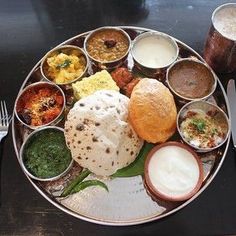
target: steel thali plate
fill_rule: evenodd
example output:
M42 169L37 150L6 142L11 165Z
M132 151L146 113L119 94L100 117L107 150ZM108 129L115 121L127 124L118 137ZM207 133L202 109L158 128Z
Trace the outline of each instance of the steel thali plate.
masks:
M227 142L221 147L215 151L209 153L201 154L201 159L203 163L205 179L201 188L192 198L186 201L171 204L160 201L154 201L148 194L143 184L142 176L138 176L127 178L118 178L103 180L107 185L109 189L109 193L100 188L92 187L70 196L64 199L58 197L64 186L77 174L80 169L75 163L70 172L63 177L56 181L43 183L32 179L26 175L28 179L38 192L46 199L59 209L71 215L80 219L99 224L108 225L117 225L121 226L128 225L134 225L157 220L172 214L186 206L200 195L210 184L220 169L226 155L229 144L229 137ZM24 140L31 131L25 127L14 117L12 124L12 130L14 147L19 161L19 150ZM217 84L217 88L210 100L222 108L228 115L230 120L229 106L226 94L218 78ZM180 50L178 55L181 58L193 57L203 61L203 58L194 50L179 40L175 39ZM21 87L19 92L27 85L34 82L39 81L43 79L39 69L40 60L29 73ZM82 47L85 36L90 32L86 32L69 39L57 46L70 44ZM139 34L151 30L145 28L121 26L130 36L132 40ZM129 69L133 69L133 59L129 54L126 65ZM90 66L89 73L94 73L94 69ZM94 178L92 176L87 178ZM63 120L61 125L63 126Z

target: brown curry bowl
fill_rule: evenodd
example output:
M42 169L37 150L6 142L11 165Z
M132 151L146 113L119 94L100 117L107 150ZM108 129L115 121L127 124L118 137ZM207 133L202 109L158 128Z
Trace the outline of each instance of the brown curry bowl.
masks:
M178 60L174 63L167 69L166 80L168 86L174 95L178 98L186 103L187 102L201 99L205 99L212 95L216 89L217 83L216 75L214 73L211 68L204 63L198 60L194 59L186 58L188 59L182 59Z
M84 49L89 58L95 66L101 69L105 69L110 70L118 67L123 64L127 57L130 50L131 45L131 41L130 37L122 28L116 27L106 26L108 27L103 27L95 29L91 33L86 36L84 43ZM96 52L100 52L97 55ZM122 51L122 53L119 52Z
M190 198L197 193L200 188L202 184L204 175L203 172L203 166L201 161L197 154L189 147L182 143L171 141L156 146L150 151L145 161L144 177L146 188L147 186L147 191L151 194L154 199L160 199L165 201L176 202L184 201ZM150 168L149 166L152 159L155 153L166 147L177 147L182 149L186 152L188 152L195 161L196 166L198 169L198 176L196 184L192 187L192 189L187 192L186 193L179 196L174 196L170 194L169 195L165 193L159 189L153 184L153 180L150 176Z

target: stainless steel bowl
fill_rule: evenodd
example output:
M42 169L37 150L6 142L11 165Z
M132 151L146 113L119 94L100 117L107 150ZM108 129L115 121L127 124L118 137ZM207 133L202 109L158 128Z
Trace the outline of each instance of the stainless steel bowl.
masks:
M217 79L215 74L211 68L206 64L202 62L199 60L188 58L184 58L186 59L180 59L176 61L167 69L166 78L166 82L168 86L171 91L182 103L186 103L190 101L193 101L202 99L206 99L211 96L214 92L216 88L217 84ZM204 96L195 98L192 98L184 96L177 92L171 85L170 80L169 82L170 73L174 70L179 66L181 66L185 63L191 63L193 67L193 69L196 65L200 66L209 73L209 75L213 81L211 89L210 88L209 93Z
M166 72L166 69L177 59L179 54L179 50L178 46L176 42L173 38L166 34L161 32L153 31L149 31L151 32L146 32L141 34L135 38L132 44L131 53L134 60L134 63L137 68L143 73L148 76L156 76L161 75ZM157 40L162 39L166 40L166 41L172 45L175 51L175 54L172 61L162 66L148 66L144 63L142 63L135 53L135 48L137 47L137 43L146 38L156 38ZM153 53L149 55L153 57Z
M79 47L71 45L63 45L65 46L60 46L53 49L46 54L43 58L40 65L40 70L42 75L45 80L55 83L59 85L65 85L70 84L80 79L86 75L88 68L89 60L84 50ZM57 83L52 80L53 79L48 78L45 68L47 65L47 58L48 58L59 52L59 51L64 53L68 55L70 55L70 51L72 50L77 50L80 54L84 56L86 63L85 68L82 74L74 79L70 81L63 83Z
M195 149L198 152L208 152L218 148L225 143L226 139L227 140L230 133L230 123L228 118L224 111L216 105L213 104L202 100L197 100L199 101L193 101L186 104L181 108L177 116L177 128L180 135L184 142ZM194 140L191 140L187 139L180 128L182 123L185 119L188 112L197 112L195 111L199 111L206 114L214 114L214 119L218 121L219 124L224 124L225 126L222 131L225 135L223 140L219 143L216 145L212 147L200 147L192 142L190 142Z
M65 95L61 88L55 84L47 82L35 82L37 83L33 83L24 88L18 95L14 106L14 112L17 118L22 124L31 129L35 129L51 125L55 125L60 122L60 121L63 117L64 109L65 111L66 100ZM46 124L38 126L33 126L26 123L20 118L18 113L17 111L17 107L18 103L23 95L29 90L34 89L43 88L46 87L50 87L55 89L58 90L61 94L63 98L63 104L60 112L57 117L50 122Z
M131 46L131 40L129 35L122 29L118 27L114 27L108 26L106 27L104 27L98 28L90 32L86 37L84 43L84 49L87 54L89 58L95 66L101 69L106 69L108 70L116 68L120 66L126 59L130 50ZM100 60L96 59L92 56L91 56L87 50L87 46L89 39L90 39L96 34L99 32L101 32L105 30L118 31L124 35L128 41L128 48L125 54L121 57L115 60L107 61Z
M49 127L44 127L36 130L31 133L26 139L22 145L19 154L19 161L21 165L21 166L24 171L30 178L40 181L52 181L58 179L64 175L69 171L73 164L73 160L71 157L71 161L67 168L61 173L59 175L49 178L40 178L35 176L31 173L29 172L24 163L23 156L24 150L27 144L33 136L37 134L42 131L47 129L58 130L62 132L64 132L64 130L62 128L54 126L47 126Z

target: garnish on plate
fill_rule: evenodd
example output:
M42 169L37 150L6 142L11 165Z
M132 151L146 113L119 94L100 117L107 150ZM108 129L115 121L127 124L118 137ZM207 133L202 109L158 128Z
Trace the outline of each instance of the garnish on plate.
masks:
M68 67L72 62L71 60L67 59L65 61L61 63L56 66L57 69L64 68Z
M199 132L203 132L206 126L206 123L204 119L193 119L192 122L192 124L196 126L196 127Z
M109 192L108 187L102 182L98 180L86 180L82 182L81 182L73 188L71 192L69 193L72 194L76 193L86 188L93 186L98 186L105 189L108 193Z
M65 187L61 195L61 197L65 197L71 193L72 189L86 178L91 172L88 170L86 169L83 171L73 180Z
M72 194L76 193L88 187L94 186L98 186L104 188L107 192L109 191L107 186L102 181L98 180L87 180L83 181L91 172L88 170L86 169L83 171L73 180L65 187L60 197L65 197Z

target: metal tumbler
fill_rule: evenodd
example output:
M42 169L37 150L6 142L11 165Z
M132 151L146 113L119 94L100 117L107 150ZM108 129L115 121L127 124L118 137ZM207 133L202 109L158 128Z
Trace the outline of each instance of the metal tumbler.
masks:
M204 58L209 65L217 72L222 73L230 73L236 71L236 3L229 3L220 6L216 8L212 15L212 22L207 38L204 50Z

